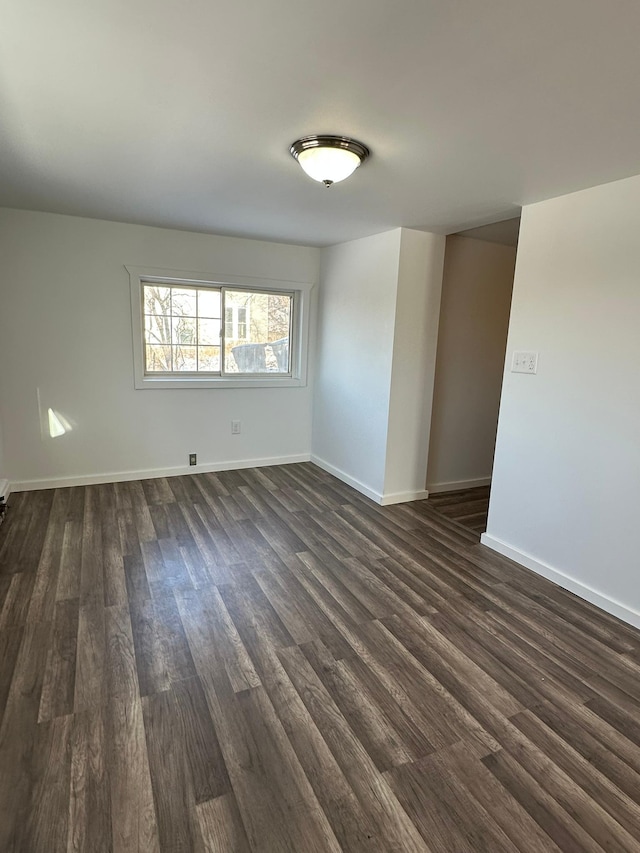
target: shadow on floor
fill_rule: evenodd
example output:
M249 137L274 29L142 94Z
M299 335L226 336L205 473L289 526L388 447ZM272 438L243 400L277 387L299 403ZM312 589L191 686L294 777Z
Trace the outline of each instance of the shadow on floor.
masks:
M488 508L489 504L490 486L484 486L460 491L439 493L430 495L427 504L443 515L459 523L468 529L478 533L486 532Z

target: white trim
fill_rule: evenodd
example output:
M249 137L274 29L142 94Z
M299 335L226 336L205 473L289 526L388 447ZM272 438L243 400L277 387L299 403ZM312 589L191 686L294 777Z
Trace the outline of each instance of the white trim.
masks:
M7 479L0 479L0 498L4 498L5 502L6 503L11 492L11 485Z
M469 480L452 481L436 483L427 483L428 491L433 494L454 491L470 489L478 487L487 486L491 484L491 477L486 477L482 478L477 478Z
M382 506L425 499L428 498L429 493L426 491L417 491L383 494L376 491L355 478L324 460L312 454L310 461L358 491L378 504Z
M382 494L377 492L358 480L352 477L345 472L322 459L312 454L310 460L319 467L326 471L380 505L383 498Z
M392 493L385 494L381 497L380 504L384 506L427 499L429 496L429 491L425 490L421 490L419 491L415 491Z
M636 628L640 628L640 612L619 602L558 570L524 552L519 551L501 540L485 533L481 537L481 544L507 557L535 573L544 577L565 589Z
M310 454L297 454L285 456L226 461L200 464L193 466L179 466L161 469L153 469L96 474L38 480L18 481L11 484L14 491L25 491L130 481L203 473L306 462L310 461Z
M211 273L172 270L124 265L130 280L134 378L134 387L139 390L214 388L302 387L307 385L308 353L312 282L267 279L248 276L215 275ZM291 332L290 351L292 362L292 373L284 375L229 375L149 376L144 371L143 336L143 318L141 288L144 281L206 285L223 288L229 286L234 288L259 289L293 294L293 319Z

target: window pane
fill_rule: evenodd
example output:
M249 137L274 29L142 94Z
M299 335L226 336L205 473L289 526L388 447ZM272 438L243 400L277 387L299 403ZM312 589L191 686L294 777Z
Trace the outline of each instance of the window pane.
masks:
M171 317L160 315L155 316L145 315L145 342L151 344L170 344L171 340Z
M238 310L238 327L237 333L238 339L243 340L247 338L247 307L239 307Z
M224 360L225 373L289 373L291 369L289 347L292 306L292 295L284 294L225 290L225 349Z
M164 372L171 371L171 347L167 346L147 345L145 349L146 363L146 372Z
M175 316L183 316L196 317L196 295L197 291L193 288L172 288L172 314Z
M213 318L220 318L220 290L197 290L198 296L198 314L200 317Z
M173 356L173 368L174 372L197 372L197 359L195 346L172 346Z
M234 331L233 326L233 314L234 312L233 307L225 307L225 337L229 340L233 338Z
M167 287L163 287L152 284L145 284L143 288L144 312L151 314L170 314L170 304L171 290Z
M198 349L198 371L215 372L220 372L220 346L200 346Z
M184 345L196 345L196 320L191 318L175 317L172 320L173 333L172 342L175 345L179 344Z
M219 346L220 342L220 319L198 319L198 343L201 345L212 345Z

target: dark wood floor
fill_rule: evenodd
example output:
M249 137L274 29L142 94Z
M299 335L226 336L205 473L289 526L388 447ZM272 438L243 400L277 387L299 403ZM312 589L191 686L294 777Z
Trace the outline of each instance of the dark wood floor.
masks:
M429 503L433 508L447 517L456 521L469 529L478 533L486 532L487 526L487 521L490 491L490 486L448 492L430 494Z
M13 495L0 535L0 851L191 851L297 853L336 851L467 853L471 851L640 851L640 633L478 545L477 536L435 511L429 501L380 508L310 464Z

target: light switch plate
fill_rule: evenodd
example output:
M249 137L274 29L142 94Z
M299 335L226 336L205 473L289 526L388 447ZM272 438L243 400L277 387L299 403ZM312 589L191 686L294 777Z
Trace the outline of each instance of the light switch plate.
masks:
M537 372L538 353L536 352L514 351L513 355L511 371L517 373L536 374Z

